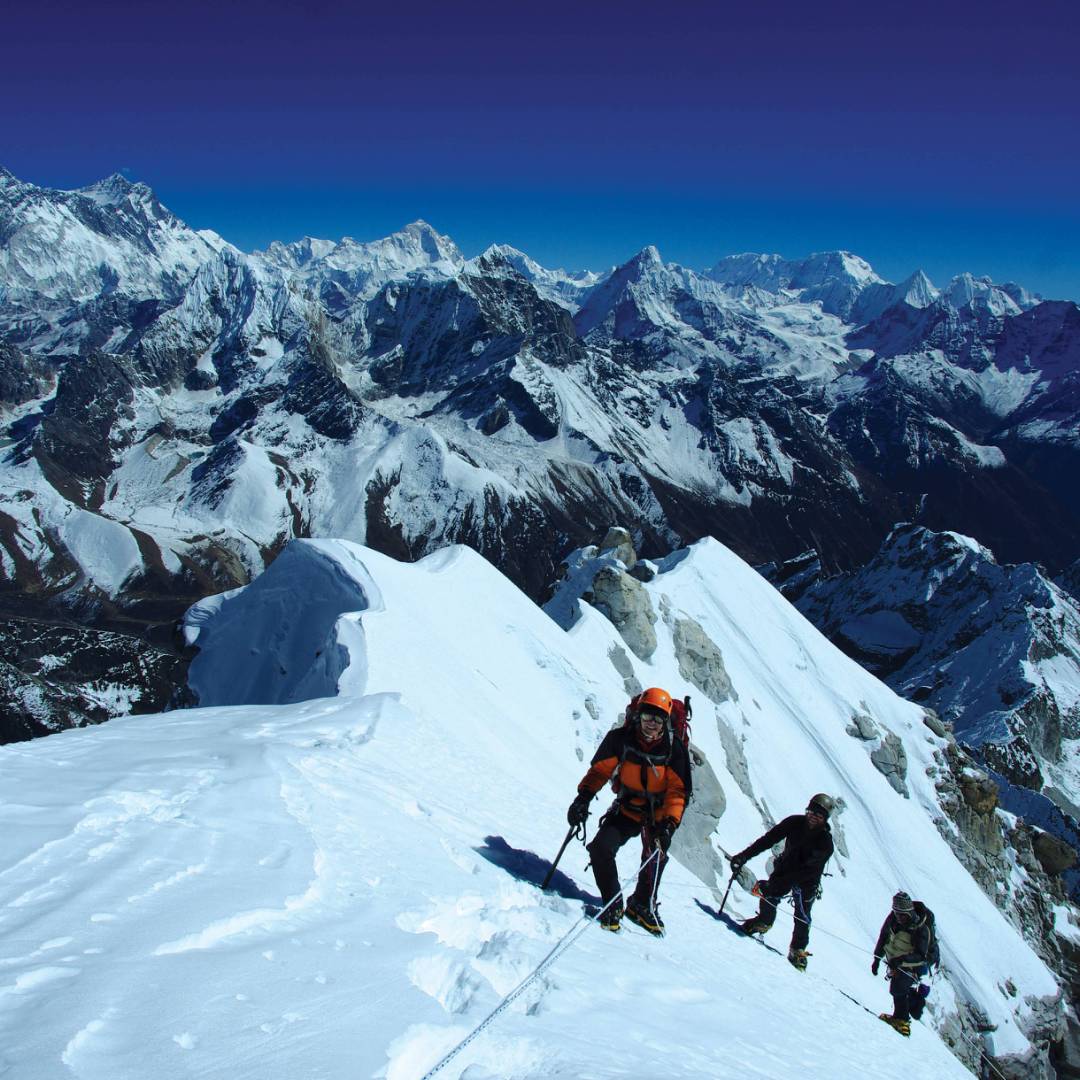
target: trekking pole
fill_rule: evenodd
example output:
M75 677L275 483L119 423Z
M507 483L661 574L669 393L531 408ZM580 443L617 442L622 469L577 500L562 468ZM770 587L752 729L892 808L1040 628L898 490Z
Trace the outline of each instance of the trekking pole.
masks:
M558 864L566 848L571 840L577 835L583 842L585 838L585 833L584 824L582 823L570 827L558 852L541 886L541 890L546 890L554 874Z
M722 916L727 899L736 876L736 872L733 870L719 908L719 914Z

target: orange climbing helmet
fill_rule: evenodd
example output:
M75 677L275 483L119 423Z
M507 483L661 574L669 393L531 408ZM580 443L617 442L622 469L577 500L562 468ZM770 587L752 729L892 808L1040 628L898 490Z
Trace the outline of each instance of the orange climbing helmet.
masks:
M667 691L657 687L652 687L644 691L637 700L637 706L639 710L646 705L661 713L666 717L670 716L672 709L672 698Z

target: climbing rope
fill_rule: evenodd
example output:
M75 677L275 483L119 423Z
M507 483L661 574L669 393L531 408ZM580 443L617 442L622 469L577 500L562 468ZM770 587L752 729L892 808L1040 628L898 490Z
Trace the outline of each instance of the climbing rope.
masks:
M437 1062L420 1080L427 1080L434 1076L475 1039L524 992L527 987L559 958L587 930L589 925L597 920L617 901L621 899L625 888L661 854L658 846L653 852L635 871L620 882L620 891L602 908L592 915L583 915L557 943L532 971L463 1039Z

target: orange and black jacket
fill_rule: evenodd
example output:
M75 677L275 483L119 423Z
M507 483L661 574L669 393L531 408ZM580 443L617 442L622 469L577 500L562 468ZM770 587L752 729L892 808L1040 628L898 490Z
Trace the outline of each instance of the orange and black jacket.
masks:
M641 822L658 821L671 817L677 825L681 820L690 790L690 765L687 750L679 740L672 738L670 731L653 747L646 749L639 743L636 731L625 726L608 732L591 761L590 768L578 786L578 791L594 797L610 779L617 788L619 809L633 820Z

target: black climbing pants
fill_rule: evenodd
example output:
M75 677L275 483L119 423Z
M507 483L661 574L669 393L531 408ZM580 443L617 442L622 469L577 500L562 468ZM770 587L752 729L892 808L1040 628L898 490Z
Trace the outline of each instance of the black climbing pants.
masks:
M927 965L916 969L906 968L890 968L889 990L894 1002L893 1017L901 1020L920 1019L926 1000L924 994L920 992L920 978L929 971Z
M654 846L650 827L635 821L618 810L605 815L593 840L587 845L597 885L605 905L619 893L619 886L616 853L628 841L641 833L643 839L642 864L646 863L652 854ZM655 896L668 856L663 852L658 859L654 859L640 872L633 896L634 901L649 908Z
M770 928L775 919L777 907L781 899L790 892L793 896L794 908L794 923L790 947L799 950L805 949L808 943L811 920L811 910L815 898L814 894L804 894L800 887L781 882L773 883L771 878L761 883L761 893L758 913L756 919Z

